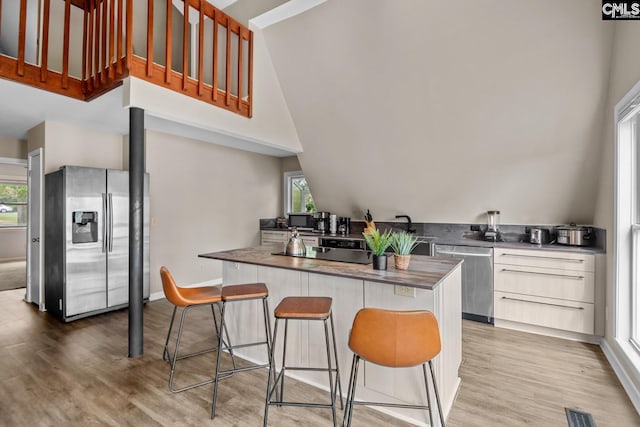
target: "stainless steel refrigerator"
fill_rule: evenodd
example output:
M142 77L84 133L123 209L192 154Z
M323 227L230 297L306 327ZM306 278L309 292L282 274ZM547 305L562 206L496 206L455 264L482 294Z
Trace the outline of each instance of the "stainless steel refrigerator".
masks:
M69 321L128 306L129 284L129 183L128 171L70 166L66 166L45 176L45 302L47 311L64 321ZM146 300L149 296L149 231L148 174L145 179L144 244L144 264L143 295Z

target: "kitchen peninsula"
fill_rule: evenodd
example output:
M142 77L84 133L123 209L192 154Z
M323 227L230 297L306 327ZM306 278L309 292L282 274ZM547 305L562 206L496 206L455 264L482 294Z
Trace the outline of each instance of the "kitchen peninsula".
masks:
M271 310L286 296L325 296L333 298L333 310L341 380L344 394L348 383L352 354L348 347L348 336L355 315L362 307L375 307L398 310L414 310L421 309L433 311L439 322L443 352L433 360L444 413L447 415L453 404L460 382L458 371L461 360L461 260L413 255L408 271L395 270L390 262L390 268L385 271L375 270L369 265L277 255L274 246L263 246L203 254L199 257L223 261L223 284L265 282L269 289L269 302ZM389 369L367 363L360 378L356 396L360 400L418 404L427 402L420 368ZM287 362L310 366L321 366L326 362L322 329L318 322L290 322L288 334ZM231 336L240 343L254 341L263 335L259 305L253 301L244 304L229 306L225 315ZM423 425L428 424L427 411L392 408L376 408L406 421ZM326 373L293 371L298 380L326 389ZM266 352L260 348L247 348L237 353L248 360L266 363Z

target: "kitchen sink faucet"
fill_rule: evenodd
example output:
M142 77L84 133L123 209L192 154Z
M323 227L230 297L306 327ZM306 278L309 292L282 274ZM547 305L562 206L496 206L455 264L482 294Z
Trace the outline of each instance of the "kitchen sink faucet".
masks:
M408 222L407 225L407 230L405 230L409 233L415 233L416 231L416 229L412 227L412 221L409 215L396 215L395 218L397 219L402 218L406 218Z

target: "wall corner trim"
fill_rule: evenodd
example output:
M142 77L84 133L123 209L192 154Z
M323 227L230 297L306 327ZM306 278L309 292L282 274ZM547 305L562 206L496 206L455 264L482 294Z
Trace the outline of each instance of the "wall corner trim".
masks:
M635 408L640 413L640 390L636 386L632 378L633 373L630 372L626 369L606 338L603 338L600 345L606 358L612 367L617 376Z

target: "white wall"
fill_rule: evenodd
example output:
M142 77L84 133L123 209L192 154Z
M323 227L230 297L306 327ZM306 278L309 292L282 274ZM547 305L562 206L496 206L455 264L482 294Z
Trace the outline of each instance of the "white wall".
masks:
M44 125L44 172L48 173L58 170L61 166L68 165L106 168L123 169L123 143L121 135L103 132L56 122L46 121ZM41 131L35 131L29 135L37 139L36 135Z
M592 223L599 175L601 129L607 88L613 24L601 20L601 2L594 0L516 2L505 0L422 1L347 0L327 2L297 16L264 29L264 37L303 148L299 158L319 209L360 218L368 207L378 221L390 219L404 212L418 222L484 222L486 210L501 209L503 223Z
M8 137L0 136L0 157L18 159L27 159L27 145L26 141Z
M164 264L180 284L192 284L222 277L221 262L199 258L198 254L259 244L259 218L276 216L281 210L281 163L279 158L246 152L203 142L147 131L146 136L146 165L150 176L151 218L151 292L159 292L162 288L158 271Z
M615 153L614 122L614 107L621 99L640 79L640 56L629 53L637 51L637 42L640 38L640 27L634 21L624 22L616 22L616 26L611 65L611 72L608 97L604 114L605 124L603 129L601 159L601 170L595 220L595 224L607 230L607 292L606 296L608 316L606 335L607 343L629 376L628 378L636 389L640 392L640 374L638 367L632 368L628 361L620 351L615 341L614 332L616 314L614 274L614 244L613 240L614 230L614 175ZM640 394L636 394L636 400L640 398Z

